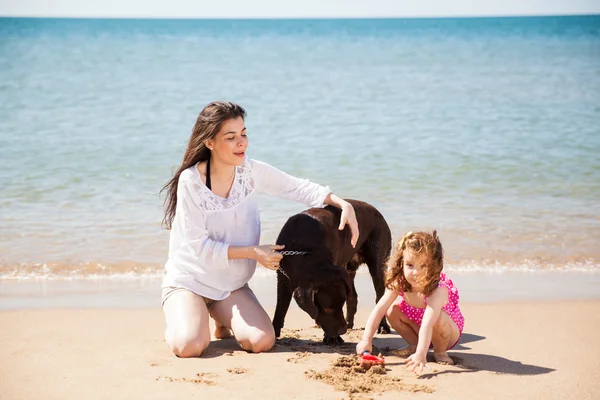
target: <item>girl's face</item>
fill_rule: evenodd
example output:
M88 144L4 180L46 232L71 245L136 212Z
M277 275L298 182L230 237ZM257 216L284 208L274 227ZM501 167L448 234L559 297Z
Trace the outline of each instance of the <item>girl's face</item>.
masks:
M235 119L230 119L222 123L221 129L214 139L210 139L206 141L206 145L211 151L211 155L220 161L233 166L238 166L243 164L244 159L248 145L248 140L244 120L241 116Z
M404 277L407 281L412 286L415 291L423 288L421 283L425 273L427 259L426 255L414 253L412 250L404 250L403 255L403 267Z

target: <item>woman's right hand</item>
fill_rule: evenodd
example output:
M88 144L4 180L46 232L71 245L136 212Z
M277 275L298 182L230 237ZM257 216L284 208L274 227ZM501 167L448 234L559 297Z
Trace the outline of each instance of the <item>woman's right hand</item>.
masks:
M278 250L282 250L286 247L283 245L262 245L254 247L254 259L262 265L267 268L273 270L278 270L280 261L284 256L276 251Z
M360 355L361 355L366 351L371 352L372 350L372 343L369 341L364 339L357 343L356 349L356 353Z

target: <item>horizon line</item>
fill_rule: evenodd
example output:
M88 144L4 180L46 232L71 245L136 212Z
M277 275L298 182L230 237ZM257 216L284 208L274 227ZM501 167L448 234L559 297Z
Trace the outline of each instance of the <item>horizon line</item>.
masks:
M95 16L89 15L4 15L0 14L0 18L9 19L84 19L113 20L137 20L141 19L154 20L366 20L370 19L374 20L409 19L464 19L487 18L503 18L568 17L595 16L600 17L600 13L594 12L582 12L566 14L559 13L511 14L499 14L495 15L489 14L473 15L475 14L453 15L405 15L383 16L372 15L368 16L164 16L142 15L124 15L120 16L100 15Z

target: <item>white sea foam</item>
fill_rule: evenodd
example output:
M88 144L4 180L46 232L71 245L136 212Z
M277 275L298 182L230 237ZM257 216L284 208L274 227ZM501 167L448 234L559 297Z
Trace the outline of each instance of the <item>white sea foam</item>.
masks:
M164 273L163 267L157 266L150 267L132 266L134 267L119 265L113 266L102 264L75 266L50 265L46 263L38 264L22 264L11 267L0 266L0 280L101 280L105 279L120 280L133 280L160 279ZM499 263L487 264L480 264L474 263L455 265L446 265L443 271L460 274L480 273L493 274L518 273L531 274L553 272L563 272L600 273L600 265L592 262L578 263L572 263L561 265L547 264L541 265L530 262L525 262L519 265L507 265ZM277 273L258 265L253 279L275 279ZM369 274L368 268L364 265L358 269L358 274Z

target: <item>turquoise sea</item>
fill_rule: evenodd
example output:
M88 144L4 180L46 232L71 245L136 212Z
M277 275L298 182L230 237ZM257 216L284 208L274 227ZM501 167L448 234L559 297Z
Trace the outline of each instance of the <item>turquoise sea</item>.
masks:
M447 269L457 271L600 271L600 16L505 18L328 20L180 20L0 19L0 279L34 278L159 277L167 255L168 233L160 228L162 200L158 193L180 161L197 114L208 101L223 99L238 102L248 111L249 156L271 164L291 174L329 185L338 195L368 201L381 209L397 239L409 230L437 228L445 247ZM262 198L263 243L273 242L287 218L305 206L266 197Z

